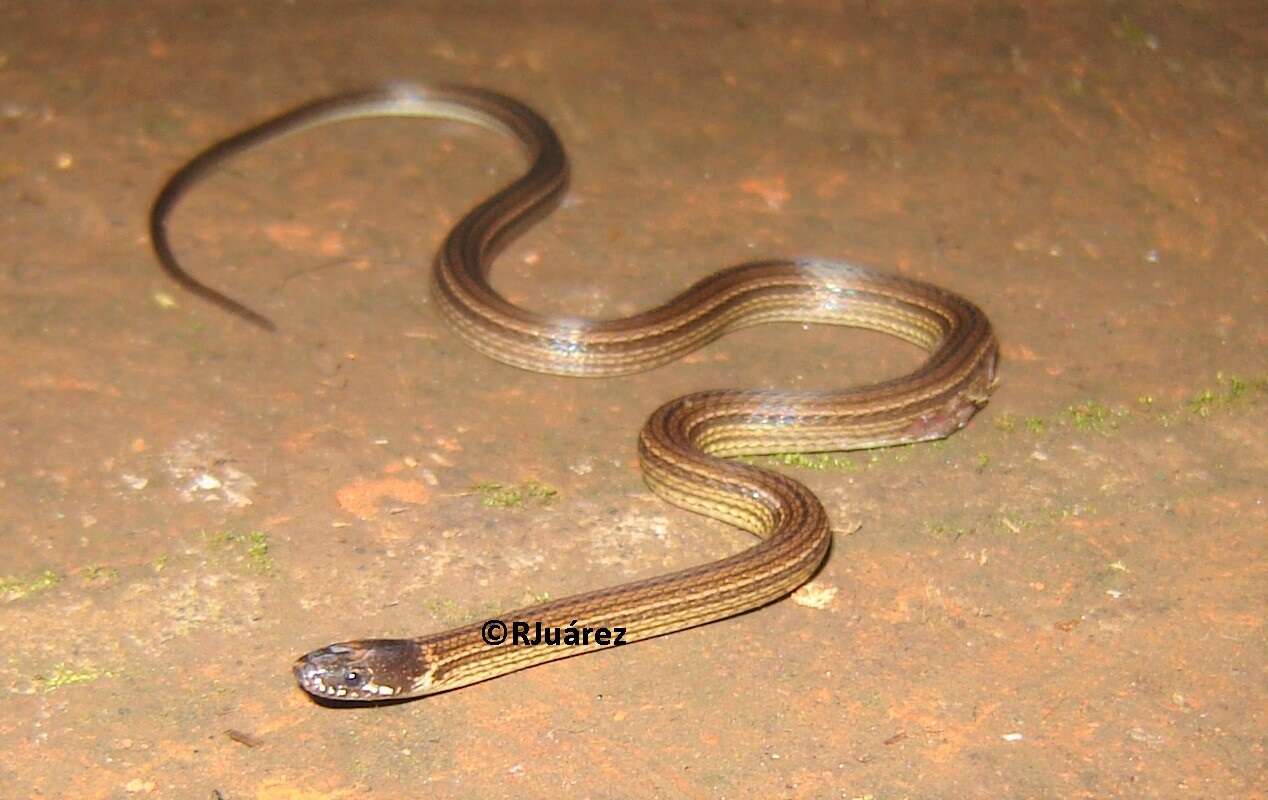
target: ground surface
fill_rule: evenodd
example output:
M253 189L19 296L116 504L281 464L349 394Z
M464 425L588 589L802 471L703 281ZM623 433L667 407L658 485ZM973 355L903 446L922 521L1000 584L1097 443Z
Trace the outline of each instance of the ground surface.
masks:
M1056 4L855 3L830 13L794 4L431 7L396 3L11 3L0 6L0 366L0 571L2 795L13 798L679 798L1260 797L1265 780L1265 589L1268 231L1268 33L1260 4L1196 2ZM807 459L785 468L820 493L839 531L813 595L690 632L539 668L445 695L385 708L321 708L294 687L288 664L300 652L342 638L426 633L511 607L713 559L746 546L744 535L666 506L644 490L634 460L633 435L653 407L685 390L721 386L842 386L899 374L919 355L878 335L781 327L743 331L672 367L618 381L572 382L503 368L465 349L430 308L424 276L440 238L463 210L518 170L517 154L495 136L458 125L385 120L316 131L241 159L178 209L174 239L191 269L275 318L283 333L269 337L182 293L155 269L143 221L162 179L200 147L265 115L330 90L401 77L482 84L525 98L556 124L576 165L568 203L499 261L495 282L513 300L544 311L601 316L633 313L725 264L778 253L852 259L943 284L979 301L1003 340L1002 383L988 409L945 445Z

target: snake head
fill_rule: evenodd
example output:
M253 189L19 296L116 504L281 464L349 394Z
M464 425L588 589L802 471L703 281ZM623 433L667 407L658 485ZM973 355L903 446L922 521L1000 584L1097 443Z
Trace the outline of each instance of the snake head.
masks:
M301 656L292 669L301 687L315 697L343 701L371 701L405 697L418 693L417 688L426 671L423 652L416 641L408 639L370 639L333 644Z

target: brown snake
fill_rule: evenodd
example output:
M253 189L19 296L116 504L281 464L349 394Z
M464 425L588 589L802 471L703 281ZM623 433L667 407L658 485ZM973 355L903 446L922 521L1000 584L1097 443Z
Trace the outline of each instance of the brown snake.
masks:
M183 194L234 154L286 134L340 120L384 116L415 116L465 121L509 135L524 145L530 165L526 173L467 212L446 237L432 273L432 296L453 329L474 348L498 361L537 372L577 376L609 376L639 372L670 362L734 329L770 322L826 323L878 330L917 345L930 354L924 364L906 376L867 386L823 392L724 390L698 392L667 402L652 414L638 438L642 470L649 487L668 502L743 528L761 541L736 555L668 574L507 612L499 620L569 630L623 630L627 642L676 631L750 610L786 595L814 574L826 555L831 537L828 519L818 499L799 482L757 466L726 460L728 456L868 448L940 439L964 426L994 388L997 347L988 319L972 302L936 286L856 266L812 259L781 259L742 264L716 272L656 308L622 319L595 320L541 315L509 303L487 282L491 262L521 231L552 210L565 191L568 169L562 146L552 128L536 112L515 100L482 89L394 83L310 102L213 145L172 175L153 205L149 228L158 259L167 273L190 291L259 326L274 329L268 319L193 278L177 262L166 233L166 217ZM302 688L320 698L361 701L418 696L452 689L544 662L612 645L599 637L569 646L516 643L489 645L479 622L417 638L360 640L328 645L299 658L293 670Z

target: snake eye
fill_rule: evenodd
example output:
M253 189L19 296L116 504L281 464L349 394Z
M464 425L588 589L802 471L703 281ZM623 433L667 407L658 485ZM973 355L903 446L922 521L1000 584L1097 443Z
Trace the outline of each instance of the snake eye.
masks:
M352 688L359 688L365 681L361 674L354 670L349 670L343 677L343 682L348 686Z

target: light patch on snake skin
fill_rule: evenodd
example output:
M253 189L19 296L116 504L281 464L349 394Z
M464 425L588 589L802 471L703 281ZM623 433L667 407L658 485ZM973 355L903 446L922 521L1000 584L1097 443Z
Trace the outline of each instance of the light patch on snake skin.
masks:
M817 258L799 258L795 260L796 266L806 273L811 275L826 288L843 288L838 285L840 281L857 277L863 268L853 263Z
M426 671L415 683L410 693L416 695L425 694L433 687L435 680L435 676L441 665L435 658L434 654L429 647L424 649L425 659L425 663L429 664Z
M820 289L817 296L819 300L819 308L824 311L836 311L840 309L844 301L858 296L858 290L848 289L832 283L825 283Z
M565 357L583 354L588 347L583 340L587 332L588 322L574 317L561 317L553 322L549 342L549 348L556 353Z
M550 342L550 349L556 353L563 355L574 355L584 351L585 345L579 341L567 339L554 338Z

